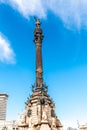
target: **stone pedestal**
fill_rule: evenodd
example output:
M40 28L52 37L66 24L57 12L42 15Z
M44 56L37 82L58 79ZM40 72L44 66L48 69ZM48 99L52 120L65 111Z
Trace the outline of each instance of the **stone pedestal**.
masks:
M60 127L62 130L62 125L60 121L57 117L55 111L55 105L48 94L47 93L44 89L40 88L41 89L36 89L30 97L26 102L26 113L24 115L24 119L22 116L23 121L21 121L21 125L19 125L19 130L60 130Z
M49 126L48 122L45 121L45 122L42 121L40 128L40 130L51 130L50 126Z

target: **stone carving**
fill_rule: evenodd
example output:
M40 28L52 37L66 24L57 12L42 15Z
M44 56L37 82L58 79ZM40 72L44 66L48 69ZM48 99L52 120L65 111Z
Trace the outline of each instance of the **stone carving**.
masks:
M29 128L32 128L33 124L33 121L31 116L29 119Z
M21 124L25 124L26 120L26 115L25 114L21 114L20 116L20 120L19 123Z
M52 118L52 127L56 128L56 119L54 118Z
M47 121L47 116L46 109L43 109L42 117L42 121Z

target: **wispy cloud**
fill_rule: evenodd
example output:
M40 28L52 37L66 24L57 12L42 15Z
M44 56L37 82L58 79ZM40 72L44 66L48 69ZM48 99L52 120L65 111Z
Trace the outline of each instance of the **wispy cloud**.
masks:
M39 0L31 0L33 1L27 0L7 0L9 1L3 0L4 2L9 4L15 9L21 13L25 18L29 18L31 16L35 15L41 18L46 18L47 14L47 13L49 10L56 14L62 21L63 21L65 26L71 28L75 27L75 28L79 29L83 27L86 27L87 29L87 0L49 0L51 1L47 0L43 0L45 1Z
M0 62L12 64L16 63L15 62L15 55L12 49L8 40L0 33Z
M81 27L86 27L87 29L87 0L54 0L56 1L51 0L50 5L49 3L49 7L59 18L60 16L60 18L64 23L67 27L73 28L74 27L78 29L83 28Z
M41 19L41 17L45 18L46 17L46 13L44 9L43 2L40 0L31 0L33 1L27 0L7 0L9 1L3 0L3 2L9 4L15 9L21 13L25 18L29 18L31 16L35 15L40 17Z

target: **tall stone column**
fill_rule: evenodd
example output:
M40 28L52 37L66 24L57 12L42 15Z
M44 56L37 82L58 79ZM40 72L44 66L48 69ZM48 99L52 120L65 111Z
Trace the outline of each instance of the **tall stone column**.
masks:
M62 130L62 125L59 119L57 118L55 110L55 104L48 94L47 91L48 93L48 86L46 86L45 82L44 84L43 75L42 58L42 39L43 41L42 29L40 27L41 23L39 19L35 19L36 26L34 31L34 35L35 39L34 40L36 48L36 86L34 85L32 85L32 93L33 91L32 95L31 95L27 98L26 105L26 111L24 117L24 119L20 125L18 126L19 130L23 129L26 130Z
M42 39L43 41L42 29L40 27L41 22L37 19L35 19L36 23L36 27L34 31L34 35L35 37L34 41L36 46L36 88L40 88L41 84L42 86L43 80L43 75L42 62Z

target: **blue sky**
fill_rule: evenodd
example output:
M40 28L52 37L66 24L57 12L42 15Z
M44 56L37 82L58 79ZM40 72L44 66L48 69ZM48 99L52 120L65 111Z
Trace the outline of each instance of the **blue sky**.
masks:
M48 92L55 102L56 106L56 112L59 118L64 126L70 126L77 127L77 121L78 119L80 124L87 123L87 102L86 104L87 96L87 38L87 0L65 0L67 1L61 0L50 0L50 2L47 0L42 1L40 0L32 0L32 3L28 0L0 0L0 93L8 93L9 96L8 101L7 120L16 119L19 112L25 111L25 102L29 94L31 94L31 86L35 81L35 46L33 42L34 36L33 32L35 27L34 18L32 17L36 16L41 19L42 23L41 28L42 26L44 36L43 45L43 58L44 80L49 88Z

